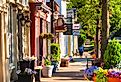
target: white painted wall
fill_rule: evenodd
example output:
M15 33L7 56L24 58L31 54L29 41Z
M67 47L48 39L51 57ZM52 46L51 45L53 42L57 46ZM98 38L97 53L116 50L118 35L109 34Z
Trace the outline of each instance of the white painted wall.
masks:
M61 14L64 15L65 19L67 15L65 14L67 13L66 10L66 0L61 0Z
M60 33L60 38L61 38L60 42L61 46L61 53L62 51L61 55L62 57L68 54L68 35L63 35L63 33ZM61 15L64 15L65 19L66 17L66 1L62 0L58 0L56 1L60 3L60 9L61 13L60 11Z

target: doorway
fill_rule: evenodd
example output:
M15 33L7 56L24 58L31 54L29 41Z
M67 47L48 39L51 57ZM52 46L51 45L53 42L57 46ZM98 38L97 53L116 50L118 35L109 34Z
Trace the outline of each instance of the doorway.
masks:
M38 65L42 65L42 61L43 57L42 59L43 55L43 39L39 37L40 42L39 40L40 47L39 50L40 48L40 64ZM42 27L43 29L43 20L44 19L40 18L40 35L43 31Z

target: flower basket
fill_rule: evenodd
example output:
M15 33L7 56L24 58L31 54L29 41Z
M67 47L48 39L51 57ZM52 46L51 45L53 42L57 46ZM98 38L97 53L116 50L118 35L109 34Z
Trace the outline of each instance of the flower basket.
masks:
M53 39L54 37L55 36L51 33L41 33L40 36L40 38L47 39Z

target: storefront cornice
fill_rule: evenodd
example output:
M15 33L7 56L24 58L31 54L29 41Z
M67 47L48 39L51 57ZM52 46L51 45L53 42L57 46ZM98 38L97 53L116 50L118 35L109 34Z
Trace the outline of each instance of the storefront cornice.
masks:
M36 10L42 10L42 12L47 13L51 13L51 8L47 6L47 5L42 2L35 2L31 4L35 4L35 7L39 8Z
M24 6L23 10L25 14L26 13L30 13L30 11L29 6Z
M0 6L0 12L8 13L7 12L7 4L2 4L4 5Z

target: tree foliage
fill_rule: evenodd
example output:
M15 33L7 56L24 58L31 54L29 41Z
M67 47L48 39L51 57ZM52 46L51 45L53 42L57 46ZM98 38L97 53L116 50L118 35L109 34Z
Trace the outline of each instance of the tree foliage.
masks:
M78 20L80 23L82 27L82 30L84 30L87 36L95 37L93 36L96 34L97 20L99 18L101 18L101 7L100 0L70 0L70 3L66 6L69 8L77 8L77 14ZM115 32L121 28L121 7L120 3L121 5L121 0L110 0L109 4L110 20L110 34L112 34L112 32Z
M111 14L110 19L110 34L112 34L112 32L117 32L121 27L121 0L110 0L110 16Z
M71 0L70 4L67 6L70 8L77 8L77 14L78 20L80 23L82 27L83 28L80 30L84 30L84 32L85 32L87 36L94 37L94 36L96 32L97 21L96 21L99 16L100 16L99 1L100 0Z

